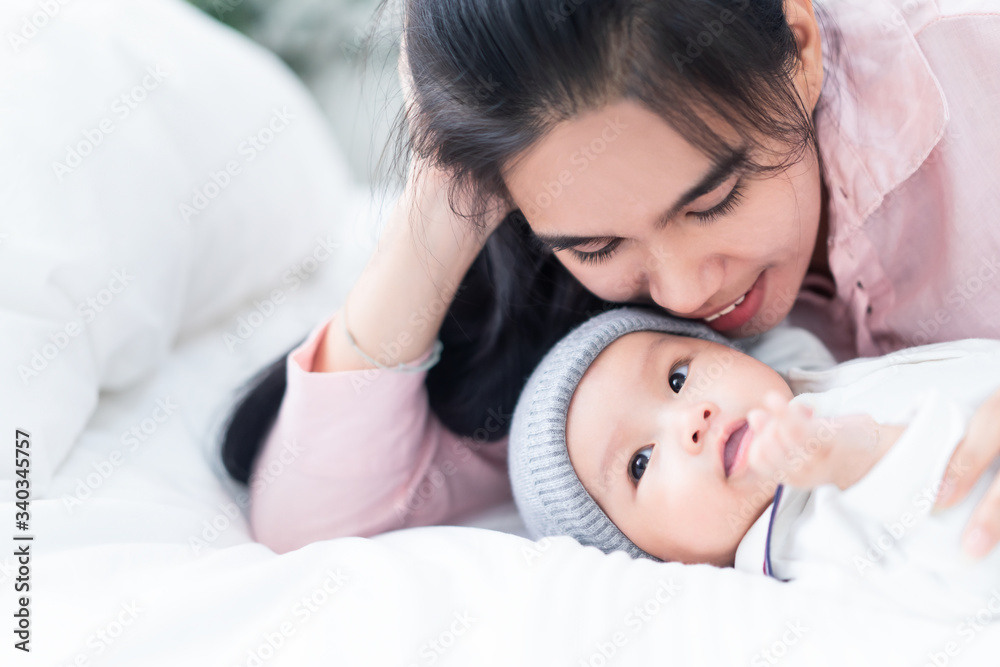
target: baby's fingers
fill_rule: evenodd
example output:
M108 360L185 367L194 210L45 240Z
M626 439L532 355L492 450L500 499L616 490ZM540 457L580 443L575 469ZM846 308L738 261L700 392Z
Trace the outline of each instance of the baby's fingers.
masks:
M785 411L789 403L789 401L776 391L770 390L764 395L764 403L767 409L776 414L780 414Z
M752 433L752 441L748 455L748 465L759 473L771 473L783 468L787 457L786 445L779 435L777 420L774 419L763 410L752 410L746 417Z
M801 445L807 440L813 429L812 409L800 403L790 403L782 420L782 435L789 444Z
M750 429L757 434L763 433L767 425L771 420L771 416L766 410L755 408L749 411L747 415L747 421Z

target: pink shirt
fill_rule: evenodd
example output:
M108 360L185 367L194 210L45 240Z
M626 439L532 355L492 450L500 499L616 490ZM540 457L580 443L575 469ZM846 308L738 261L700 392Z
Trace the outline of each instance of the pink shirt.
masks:
M984 11L987 1L871 0L844 2L825 2L842 32L842 52L850 69L835 72L825 88L816 123L830 198L830 265L837 284L808 275L788 321L816 333L839 360L883 354L903 347L973 337L1000 339L1000 10ZM367 536L402 527L446 523L512 498L506 468L506 439L487 445L451 434L429 410L423 374L366 371L312 373L312 360L329 320L316 327L305 342L289 356L287 391L276 423L264 445L251 484L251 524L257 539L280 553L319 540L350 535ZM816 292L836 293L831 299Z
M817 111L816 126L830 197L829 263L836 282L836 296L829 300L809 290L835 291L830 281L808 274L788 321L816 333L839 361L861 356L877 356L905 347L972 337L1000 338L1000 9L995 2L910 0L827 2L843 35L842 51L851 69L835 73L834 86L824 86L825 107Z

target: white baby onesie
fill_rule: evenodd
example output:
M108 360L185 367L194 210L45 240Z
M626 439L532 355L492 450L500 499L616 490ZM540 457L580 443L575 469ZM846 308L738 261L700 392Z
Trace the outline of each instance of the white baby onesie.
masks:
M783 486L775 513L773 502L752 526L737 548L735 568L750 572L765 573L765 559L773 576L856 595L870 595L873 602L897 605L936 617L961 618L993 602L1000 613L1000 548L976 564L962 554L959 539L978 500L996 477L997 461L962 503L940 514L930 512L951 457L977 407L1000 386L1000 341L972 339L906 349L883 357L856 359L823 371L788 371L795 401L812 405L818 417L867 413L883 424L908 424L901 437L865 477L844 491L831 484L808 491Z

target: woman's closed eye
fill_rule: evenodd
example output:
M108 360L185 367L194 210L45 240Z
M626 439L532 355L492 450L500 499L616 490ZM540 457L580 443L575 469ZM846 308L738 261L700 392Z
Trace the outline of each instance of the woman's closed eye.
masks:
M637 483L642 476L649 462L653 447L647 446L635 453L630 460L628 466L628 473L633 482Z
M723 201L705 211L689 211L688 215L692 216L701 223L707 224L733 211L743 198L745 185L743 178L739 178ZM595 243L605 243L599 249L591 251L585 251L578 248L570 248L571 253L580 261L585 264L600 264L609 259L616 251L624 239L620 238L609 238L607 239L595 239Z
M604 243L604 245L598 249L593 251L583 251L577 248L571 248L572 254L580 261L586 264L598 264L608 259L617 249L620 245L623 239L619 238L611 238L609 239L598 239L594 243Z
M693 216L700 222L706 224L712 222L718 218L727 214L734 210L743 197L744 181L740 178L724 200L715 206L705 211L691 211L689 214Z

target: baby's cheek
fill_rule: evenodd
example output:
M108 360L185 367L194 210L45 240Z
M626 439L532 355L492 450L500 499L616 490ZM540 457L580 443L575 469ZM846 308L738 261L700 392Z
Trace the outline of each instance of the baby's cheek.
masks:
M746 518L740 507L728 504L710 513L703 513L698 518L701 537L705 544L718 548L727 546L738 542L746 531Z
M736 510L717 510L713 512L693 512L683 517L675 519L662 542L665 546L662 550L669 556L663 560L679 561L689 563L725 564L731 562L737 547L747 528Z
M669 519L671 533L684 548L694 553L716 549L721 544L728 543L731 530L727 527L738 510L730 502L726 502L721 490L704 483L696 484L686 480L675 485L671 491Z

